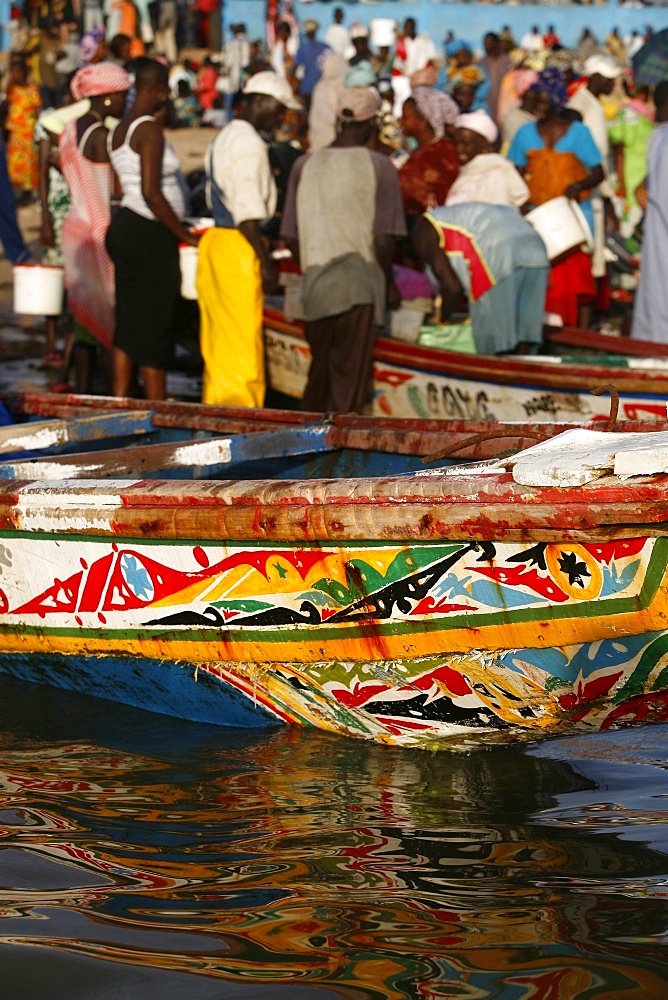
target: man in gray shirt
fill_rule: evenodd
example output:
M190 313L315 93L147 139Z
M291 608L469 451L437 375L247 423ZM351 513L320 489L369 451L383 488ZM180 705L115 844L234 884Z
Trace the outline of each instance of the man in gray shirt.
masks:
M303 409L361 413L367 401L371 376L373 345L384 320L385 305L396 308L401 300L391 274L395 238L407 234L397 173L389 159L367 148L380 101L374 88L346 88L339 101L337 139L329 146L296 161L291 173L280 231L304 271L304 306L305 332L313 357L302 405Z

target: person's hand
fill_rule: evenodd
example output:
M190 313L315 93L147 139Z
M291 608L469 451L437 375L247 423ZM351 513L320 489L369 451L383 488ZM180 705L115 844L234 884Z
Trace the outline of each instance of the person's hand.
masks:
M191 246L196 247L198 246L201 238L202 233L197 233L193 231L187 231L185 237L183 241L184 242Z
M568 186L564 193L565 197L571 200L578 201L581 193L582 189L579 182L574 182Z

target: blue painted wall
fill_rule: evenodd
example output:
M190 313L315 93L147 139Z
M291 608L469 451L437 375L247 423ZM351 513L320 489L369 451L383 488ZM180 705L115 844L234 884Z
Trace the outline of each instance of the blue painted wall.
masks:
M668 7L625 8L613 2L601 5L548 6L535 4L477 3L453 3L442 0L386 0L382 2L367 3L350 0L332 0L316 2L293 1L293 8L300 21L313 17L321 24L321 34L332 21L334 7L341 6L345 11L344 23L349 25L356 20L366 25L373 18L392 18L401 22L407 17L415 17L419 31L426 31L437 41L442 41L449 30L482 49L482 37L486 31L497 31L508 24L517 38L536 23L543 32L549 24L553 24L565 45L574 45L586 26L601 40L616 25L623 36L632 30L644 31L646 25L651 24L655 31L668 27ZM223 20L226 37L229 23L246 22L250 38L263 38L266 0L224 0Z
M4 51L8 44L9 36L4 26L7 25L10 19L10 0L0 0L0 51Z

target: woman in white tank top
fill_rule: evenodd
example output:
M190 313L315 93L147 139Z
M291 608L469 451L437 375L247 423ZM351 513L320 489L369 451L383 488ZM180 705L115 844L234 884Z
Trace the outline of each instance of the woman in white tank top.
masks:
M116 268L116 327L114 336L113 395L128 396L134 368L138 367L147 399L163 399L166 391L166 371L173 354L173 323L175 307L180 293L179 242L197 246L200 237L186 230L182 221L188 209L187 191L176 154L164 138L162 123L169 96L167 68L155 60L142 58L135 61L136 99L132 109L120 122L110 137L110 157L121 195L119 212L114 213L107 235L107 248Z

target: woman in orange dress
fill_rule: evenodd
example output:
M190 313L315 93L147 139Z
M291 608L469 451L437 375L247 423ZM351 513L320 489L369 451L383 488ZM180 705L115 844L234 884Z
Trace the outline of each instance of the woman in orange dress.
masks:
M41 108L41 100L38 88L28 81L28 72L26 63L21 56L13 56L11 60L7 96L8 109L5 127L8 133L7 148L7 166L11 185L20 191L19 202L28 200L36 190L38 185L38 157L34 134L38 114Z
M603 178L600 153L587 126L570 117L565 107L567 99L566 81L562 72L556 68L548 68L540 73L538 80L530 89L536 94L536 120L519 128L507 155L524 177L530 192L529 207L537 207L560 196L577 200L593 233L593 219L590 196L591 191ZM559 315L565 325L588 326L595 293L595 287L590 258L578 247L551 263L545 310Z

